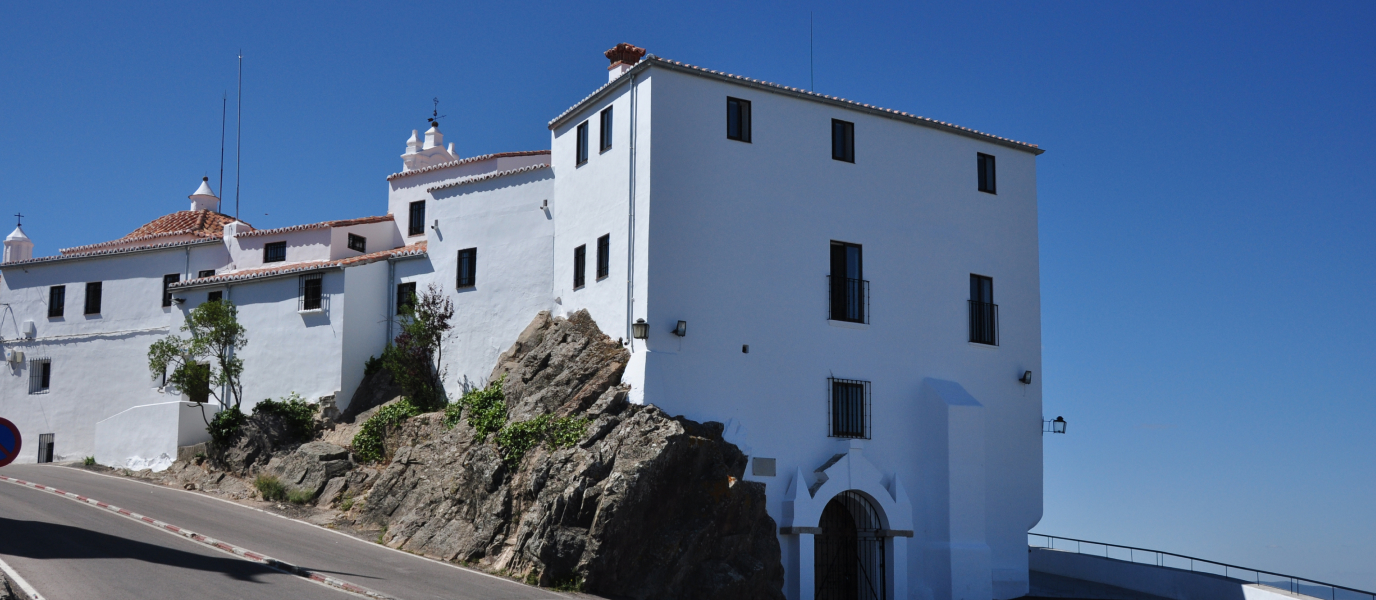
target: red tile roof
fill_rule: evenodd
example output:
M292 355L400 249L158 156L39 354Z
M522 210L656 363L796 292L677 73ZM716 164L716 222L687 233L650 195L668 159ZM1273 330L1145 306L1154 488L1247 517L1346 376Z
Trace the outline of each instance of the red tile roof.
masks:
M629 80L628 75L656 66L694 75L718 79L761 89L766 91L788 95L900 120L1039 154L1045 152L1036 145L1013 140L902 111L884 108L787 86L712 70L658 57L652 54L646 56L638 65L626 73L602 86L549 122L549 129L555 129L586 104L608 93L612 87Z
M162 216L142 226L120 239L58 250L63 254L79 253L95 249L169 237L188 235L205 239L222 237L224 225L235 221L234 217L207 210L181 211Z
M389 175L386 180L390 181L399 178L430 172L438 170L491 159L513 157L544 155L550 154L551 150L539 150L535 151L526 151L497 153L477 156L438 164L412 171L406 171Z
M391 221L395 218L390 215L366 217L353 219L329 221L316 223L269 229L247 231L236 235L236 238L254 237L272 235L315 229L324 229Z
M39 263L111 256L153 250L158 250L188 246L215 243L219 243L220 239L212 238L206 238L150 244L76 252L44 257L37 257L21 261L8 262L0 264L0 268L6 268L14 266L24 266Z
M432 192L498 178L521 173L550 168L550 164L537 164L518 168L481 174L463 178L437 186L427 188L427 192Z
M170 285L169 288L183 288L237 282L323 270L352 267L388 259L426 255L426 242L422 241L415 244L338 260L309 261L278 266L233 271L208 277L190 279Z

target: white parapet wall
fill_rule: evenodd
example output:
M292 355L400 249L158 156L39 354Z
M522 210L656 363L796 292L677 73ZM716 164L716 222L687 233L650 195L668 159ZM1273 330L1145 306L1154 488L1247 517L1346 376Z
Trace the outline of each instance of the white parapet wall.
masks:
M1108 585L1174 600L1256 600L1307 599L1311 597L1218 575L1191 571L1046 548L1032 548L1029 555L1029 570L1090 582Z
M205 423L219 410L217 405L172 401L132 407L97 423L95 434L95 459L100 464L118 468L165 470L177 456L177 448L210 440Z

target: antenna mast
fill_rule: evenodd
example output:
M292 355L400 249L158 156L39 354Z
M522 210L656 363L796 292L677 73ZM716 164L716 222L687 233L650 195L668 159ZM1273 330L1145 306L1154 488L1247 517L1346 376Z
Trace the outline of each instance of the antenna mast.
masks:
M242 117L242 49L239 53L238 94L236 113L236 179L235 202L235 219L238 220L239 216L240 165L241 147Z
M810 10L809 17L809 59L810 81L810 91L815 92L815 82L813 52L813 12Z
M227 109L227 92L222 92L222 133L219 182L216 189L217 194L222 195L223 191L224 161L225 145L225 128ZM217 205L217 212L221 207Z

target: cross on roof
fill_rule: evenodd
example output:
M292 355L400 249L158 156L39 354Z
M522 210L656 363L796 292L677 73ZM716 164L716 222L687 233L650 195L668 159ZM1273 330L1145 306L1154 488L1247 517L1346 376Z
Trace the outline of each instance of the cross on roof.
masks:
M23 225L22 224L22 217L23 217L22 213L16 213L15 217L16 216L18 220L17 226Z

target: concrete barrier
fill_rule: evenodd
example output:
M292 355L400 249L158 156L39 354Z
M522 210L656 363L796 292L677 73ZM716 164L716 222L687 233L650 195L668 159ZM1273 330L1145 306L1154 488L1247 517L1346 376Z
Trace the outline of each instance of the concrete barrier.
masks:
M150 468L156 471L166 469L176 457L179 446L189 446L209 439L204 419L213 418L219 407L215 404L204 404L205 416L202 415L202 405L175 401L136 406L125 410L97 423L95 434L95 458L98 463L112 467L136 469Z

